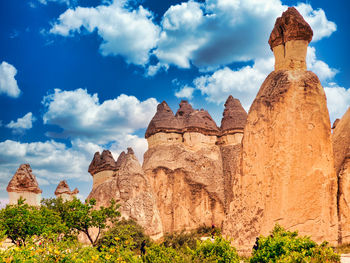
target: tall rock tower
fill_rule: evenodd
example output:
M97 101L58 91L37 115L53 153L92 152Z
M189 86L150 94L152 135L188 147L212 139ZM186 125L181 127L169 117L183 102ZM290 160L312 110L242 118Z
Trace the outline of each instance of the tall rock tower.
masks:
M41 195L42 191L39 187L38 183L35 176L32 172L32 170L29 164L21 164L13 177L10 181L7 187L7 191L9 195L9 204L17 204L18 199L23 198L28 205L39 206L41 201Z
M318 242L326 240L333 244L337 242L338 236L337 201L337 179L334 170L334 163L331 136L331 129L325 93L317 76L313 73L306 70L306 54L308 43L312 40L313 31L295 8L291 7L277 19L269 40L269 44L275 55L275 70L270 73L262 85L249 111L243 139L241 190L241 196L237 204L241 209L240 217L234 225L235 231L230 232L235 234L239 246L251 249L256 237L261 234L267 235L277 223L291 230L298 230L301 235L308 235Z

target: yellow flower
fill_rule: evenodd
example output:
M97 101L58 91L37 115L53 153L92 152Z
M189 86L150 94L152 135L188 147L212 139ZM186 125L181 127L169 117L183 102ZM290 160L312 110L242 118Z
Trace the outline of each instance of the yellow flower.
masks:
M61 254L60 253L60 251L56 250L53 252L57 255Z
M123 260L120 256L118 259L117 257L117 261L122 261Z
M111 255L106 255L105 258L107 260L109 260L111 257Z
M119 237L115 237L115 240L118 241L121 239Z
M113 253L115 252L115 248L110 248L110 252Z
M92 256L92 258L93 260L97 260L99 257L99 255L95 255L97 256Z
M130 243L129 242L127 239L125 242L126 245Z

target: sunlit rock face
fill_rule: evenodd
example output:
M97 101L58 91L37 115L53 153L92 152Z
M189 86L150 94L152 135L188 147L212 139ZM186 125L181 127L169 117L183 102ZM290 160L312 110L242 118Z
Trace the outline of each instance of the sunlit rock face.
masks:
M113 156L108 157L109 169L114 169L112 170L97 171L97 175L104 173L106 174L105 178L99 176L100 182L94 184L91 192L88 197L88 199L94 198L96 201L98 206L107 206L110 204L110 200L114 199L120 206L119 210L122 216L127 219L131 218L140 224L144 228L146 233L155 239L159 238L163 235L162 228L162 224L156 204L156 201L151 190L150 184L147 178L144 174L140 164L137 159L132 149L128 147L128 153L122 152L116 162L112 160Z
M62 198L64 202L65 201L70 201L74 199L79 192L79 191L76 187L72 192L70 189L66 181L64 179L62 182L61 180L57 187L54 194L58 198Z
M318 78L314 73L307 71L304 63L307 52L301 52L296 41L304 41L306 51L307 43L311 41L312 31L295 8L289 8L276 22L269 41L271 47L274 51L276 62L275 69L266 79L262 85L249 111L242 144L242 174L238 184L239 189L235 207L232 207L231 218L225 227L225 232L233 236L236 240L237 245L242 248L251 248L257 236L261 234L267 235L277 222L290 230L298 230L300 234L310 236L318 242L326 240L333 244L337 243L337 179L334 169L334 163L331 139L331 129L325 94ZM280 47L285 49L283 60L276 50Z
M224 133L216 124L207 111L194 109L187 101L181 101L175 115L164 101L157 107L157 112L150 123L146 133L149 147L144 156L143 168L150 181L157 200L157 204L162 220L164 232L169 232L194 229L201 225L213 225L222 226L229 203L232 198L231 177L229 169L239 161L240 151L222 150L223 146L231 145L240 145L246 118L246 114L239 101L230 96L225 105L225 113L223 119ZM225 154L231 154L236 156L225 156ZM231 160L237 156L236 160Z
M335 169L338 176L339 187L338 188L338 201L339 223L339 239L340 243L350 243L350 107L342 118L334 123L334 128L332 137L334 154L335 164Z
M39 187L38 183L35 176L32 172L32 170L29 164L21 164L7 186L7 191L9 195L9 204L17 204L18 199L23 198L28 205L39 206L41 201L41 195L42 191Z

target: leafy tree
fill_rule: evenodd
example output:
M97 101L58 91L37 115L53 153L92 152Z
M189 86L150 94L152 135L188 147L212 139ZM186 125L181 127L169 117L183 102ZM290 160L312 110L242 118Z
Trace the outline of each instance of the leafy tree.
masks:
M340 262L340 258L338 254L334 253L333 249L328 246L327 241L319 245L308 237L299 237L297 232L286 231L285 229L277 224L272 231L270 236L266 237L260 236L258 243L258 249L254 252L250 261L251 263L278 262L312 262L316 263L327 262Z
M46 199L42 201L43 206L56 212L60 215L61 219L72 232L81 232L85 233L89 240L92 245L95 246L97 245L97 241L102 231L108 227L108 223L112 224L115 223L120 216L120 212L118 211L119 205L112 199L108 207L100 207L98 210L96 206L96 202L94 199L88 200L84 203L79 200L80 199L75 198L71 201L63 201L61 197L56 199ZM92 228L97 228L97 234L94 239L89 231Z
M40 236L44 235L57 234L65 232L66 228L62 222L60 216L54 211L50 210L45 207L38 207L30 206L24 203L24 199L20 198L16 205L8 205L3 209L0 210L0 232L2 233L12 240L13 243L20 245L25 245L27 239L33 236Z

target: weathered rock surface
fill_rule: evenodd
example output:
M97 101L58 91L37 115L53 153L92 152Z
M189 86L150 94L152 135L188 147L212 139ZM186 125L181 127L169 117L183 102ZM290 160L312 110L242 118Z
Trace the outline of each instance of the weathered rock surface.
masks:
M221 130L222 134L225 134L239 131L243 133L247 118L247 114L243 107L238 99L234 98L233 98L231 94L226 101L224 106L225 106L221 123Z
M32 172L32 170L29 164L21 164L13 177L10 181L7 187L7 191L9 195L9 204L16 204L18 199L21 197L26 200L25 202L30 205L34 205L36 206L40 205L42 191L39 187L38 183L35 176Z
M39 187L38 183L35 176L32 172L32 170L29 164L21 164L20 166L13 177L10 181L7 187L7 191L10 192L30 192L38 194L38 193L42 193L42 191Z
M115 171L117 169L115 161L110 151L106 150L104 150L101 155L99 152L96 152L92 161L89 166L88 172L92 175L94 175L99 172L113 170L111 171Z
M270 73L262 85L249 111L243 139L242 166L242 173L236 190L238 194L230 213L231 220L225 221L224 232L234 237L239 248L251 249L256 237L261 234L267 235L277 222L288 229L298 230L300 234L310 236L318 242L326 240L335 245L338 239L337 204L337 179L333 167L334 163L331 139L331 129L325 94L317 76L301 67L293 67L294 60L289 58L283 68L275 66L275 71ZM307 44L311 40L312 30L307 26L294 9L288 9L278 21L270 39L277 63L281 63L280 53L276 52L275 48L281 46L277 37L274 36L276 30L282 29L283 45L295 41L305 41L305 54L300 54L297 46L290 45L285 52L298 55L301 61L305 61Z
M112 198L121 205L120 210L119 210L124 218L130 218L137 221L145 230L145 232L155 238L159 238L163 234L161 221L159 215L156 205L156 201L153 196L149 182L131 148L128 148L128 153L122 153L118 159L118 170L113 172L113 176L109 179L95 187L92 190L88 197L89 199L93 198L96 199L98 206L108 206Z
M338 205L339 227L339 243L350 243L350 107L342 118L333 126L336 126L333 132L332 138L335 164L335 169L338 176Z
M72 200L79 192L79 191L76 187L72 192L70 189L66 181L67 180L61 180L56 189L54 195L55 193L56 197L60 197L64 200Z

